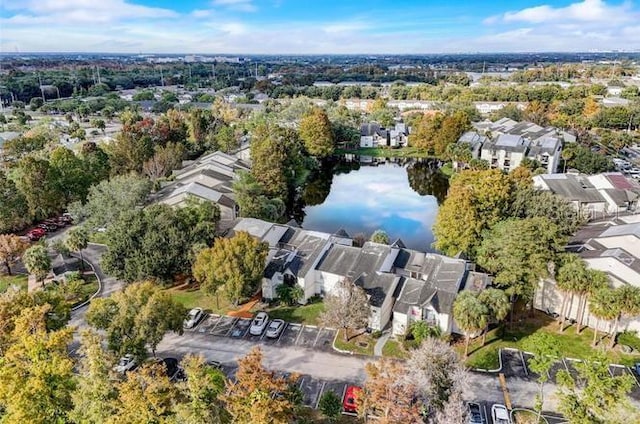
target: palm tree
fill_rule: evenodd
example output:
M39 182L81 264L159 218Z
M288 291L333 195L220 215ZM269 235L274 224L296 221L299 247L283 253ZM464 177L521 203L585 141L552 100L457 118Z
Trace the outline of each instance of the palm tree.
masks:
M615 290L615 294L616 300L615 304L616 314L614 321L609 348L614 348L619 322L623 317L628 317L635 316L640 314L640 288L628 285L621 286Z
M582 287L586 278L586 268L583 261L578 255L572 254L567 254L562 259L562 264L559 270L556 278L557 286L563 293L563 299L560 313L561 317L559 331L564 332L564 323L567 315L572 311L573 299L576 294L580 294L583 289ZM570 302L567 302L570 294Z
M465 333L465 351L464 353L465 359L468 355L468 349L471 335L483 330L487 326L489 315L489 309L480 301L475 293L464 289L457 297L454 303L453 312L453 316L456 323Z
M586 272L587 277L585 289L582 294L583 299L581 308L578 312L578 321L576 329L576 334L579 334L582 328L583 321L587 303L590 297L597 291L608 286L608 278L605 272L594 270L587 269Z
M489 288L482 291L478 296L478 300L488 308L489 319L491 319L500 322L505 319L511 309L511 305L508 297L503 290L493 288ZM487 330L488 332L488 324L483 331L482 345L485 345Z
M612 320L618 315L618 311L616 309L616 295L614 289L607 287L603 287L593 292L589 298L589 311L598 320L594 328L594 336L592 346L595 347L597 343L598 327L601 323L602 319L608 321Z

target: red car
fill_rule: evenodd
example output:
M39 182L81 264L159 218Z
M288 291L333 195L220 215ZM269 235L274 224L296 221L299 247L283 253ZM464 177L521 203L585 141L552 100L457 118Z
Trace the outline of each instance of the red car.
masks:
M32 241L37 241L39 240L46 235L46 231L44 229L40 228L34 228L27 233L27 237Z
M357 386L348 386L346 389L343 401L343 406L344 412L349 413L357 413L357 399L360 395L362 391L362 388Z

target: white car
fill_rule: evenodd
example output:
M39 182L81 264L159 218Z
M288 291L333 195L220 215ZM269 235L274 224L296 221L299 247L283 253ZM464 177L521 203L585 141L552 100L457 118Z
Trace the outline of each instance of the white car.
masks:
M276 319L271 322L267 328L266 333L266 337L271 338L278 338L282 332L285 326L285 322L280 319Z
M121 357L117 365L112 369L115 371L123 374L136 368L138 364L136 359L135 359L134 355L130 354L126 354L125 356Z
M249 332L252 335L258 336L262 334L267 326L268 322L268 315L264 312L259 312L254 318L251 324Z
M491 409L492 420L494 424L511 424L511 422L508 409L504 405L498 404L494 404Z
M194 308L189 311L187 318L184 321L183 325L185 329L190 329L196 326L199 321L201 320L204 315L203 309L199 308Z

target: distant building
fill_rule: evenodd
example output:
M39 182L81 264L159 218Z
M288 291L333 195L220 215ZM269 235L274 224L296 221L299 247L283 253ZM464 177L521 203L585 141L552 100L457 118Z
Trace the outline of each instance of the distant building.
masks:
M517 122L506 117L495 122L485 121L474 123L474 130L464 133L457 142L461 144L470 144L473 158L486 160L491 168L497 168L508 172L518 167L525 158L537 161L546 169L547 173L555 173L559 165L563 142L575 142L575 136L565 131L552 127L544 127L528 122Z
M395 126L391 129L386 129L373 121L362 125L360 129L360 147L364 148L371 147L403 147L408 146L408 137L410 133L410 127L408 127L402 122L396 122Z
M184 206L189 198L213 202L219 206L221 214L221 221L230 222L237 218L239 211L233 191L233 184L237 177L237 171L249 171L250 167L248 163L236 157L218 151L204 156L173 173L174 180L164 186L154 195L152 201L178 207Z

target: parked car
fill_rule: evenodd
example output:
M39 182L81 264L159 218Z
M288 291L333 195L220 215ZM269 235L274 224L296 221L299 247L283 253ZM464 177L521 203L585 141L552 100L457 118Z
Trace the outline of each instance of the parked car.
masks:
M47 232L52 232L57 230L58 228L58 227L52 224L45 223L41 223L36 226L46 231Z
M223 364L219 361L215 360L210 360L205 363L205 365L208 367L215 369L221 369L222 365Z
M187 317L184 321L183 326L186 329L190 329L195 327L203 317L204 315L202 308L192 308L188 313Z
M511 424L511 421L508 409L504 405L498 404L494 404L491 409L492 419L494 424Z
M134 356L135 355L129 354L124 355L126 356L121 357L117 365L112 369L115 371L123 374L130 371L134 370L138 365L137 361Z
M472 402L469 402L468 405L469 412L468 419L469 424L484 424L483 418L482 416L480 404Z
M357 413L357 399L361 392L363 388L356 386L348 386L345 391L345 394L343 400L343 408L344 412L351 413Z
M253 335L257 336L262 334L267 326L268 322L268 315L264 312L259 312L254 318L251 324L249 332Z
M39 240L46 235L46 231L44 229L40 228L34 228L27 233L27 237L32 241L37 241Z
M633 369L638 376L640 376L640 361L639 363L635 363L633 367Z
M178 359L169 357L171 358L166 358L162 359L166 369L167 377L172 381L178 381L184 379L184 373L182 369L179 365Z
M278 338L282 332L285 326L285 322L280 319L276 319L271 322L267 328L266 333L266 337L271 338Z

